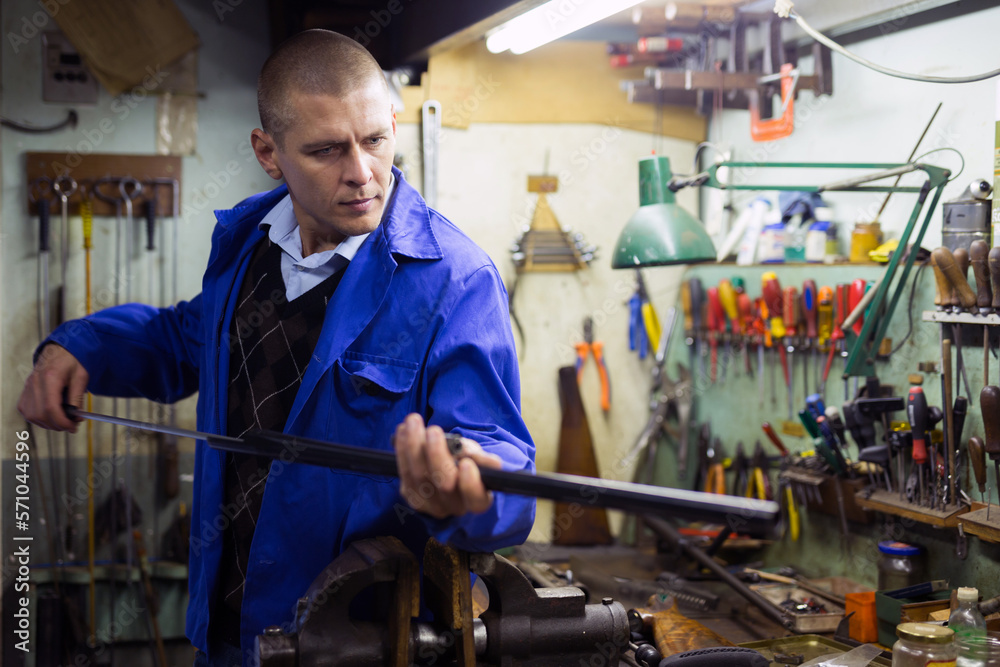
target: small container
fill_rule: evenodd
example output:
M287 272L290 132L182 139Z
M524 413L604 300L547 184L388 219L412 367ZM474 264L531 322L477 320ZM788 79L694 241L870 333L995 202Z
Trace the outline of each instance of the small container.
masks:
M859 223L855 224L851 237L850 252L849 258L852 263L868 263L871 261L869 257L869 252L876 249L882 242L882 234L879 222L867 223Z
M986 636L986 622L978 607L979 592L977 588L971 587L960 587L957 592L958 605L949 616L948 625L956 634L956 640L974 636Z
M827 235L831 222L831 213L828 207L818 207L813 210L814 221L809 227L805 241L805 261L812 263L822 263L827 253Z
M783 263L785 259L785 228L780 219L780 212L772 211L765 218L767 222L762 231L757 255L760 263ZM776 222L774 219L774 213L778 218Z
M926 623L902 623L895 628L898 640L892 648L892 667L955 667L960 648L954 642L954 632L948 628Z
M784 259L786 263L799 262L797 263L806 262L806 245L808 230L808 225L802 220L802 216L796 215L787 221L785 226Z
M869 643L878 641L878 622L875 597L875 591L849 593L845 594L845 616L849 616L849 636L853 639L862 643Z
M882 591L896 590L924 582L924 552L922 547L901 542L883 541L878 544L880 555L878 563L878 589Z

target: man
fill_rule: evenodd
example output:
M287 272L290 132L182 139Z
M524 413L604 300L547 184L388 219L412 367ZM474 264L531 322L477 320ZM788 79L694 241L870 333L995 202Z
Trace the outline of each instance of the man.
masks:
M524 541L534 518L534 501L485 490L476 465L533 471L534 446L519 413L519 379L502 282L490 259L451 223L430 209L393 167L396 121L381 68L362 46L336 33L314 30L297 35L277 49L265 64L257 85L262 128L251 132L252 147L265 172L286 184L219 213L200 296L164 310L131 303L61 326L44 342L17 407L29 421L51 429L76 431L60 407L63 390L78 407L85 391L172 402L199 390L198 426L202 430L239 437L260 428L397 452L399 481L259 457L227 455L197 443L187 633L200 652L197 664L230 665L248 662L255 636L266 626L290 622L296 602L319 572L352 541L378 535L396 535L419 556L429 535L469 550L490 550ZM464 435L463 458L457 461L448 453L444 432Z

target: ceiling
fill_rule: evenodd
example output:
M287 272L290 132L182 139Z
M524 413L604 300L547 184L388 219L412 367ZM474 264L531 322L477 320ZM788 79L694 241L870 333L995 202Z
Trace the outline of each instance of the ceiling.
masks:
M481 38L491 29L545 1L537 0L270 0L272 40L275 44L304 29L324 28L347 34L364 44L387 70L405 66L423 69L431 53L448 50ZM879 30L888 24L894 32L935 20L992 6L993 0L837 0L796 0L795 9L815 27L845 43L880 34ZM572 38L599 41L627 41L636 39L636 31L631 22L631 11L625 11L574 34ZM695 2L681 0L678 4L729 5L756 12L769 12L774 0L702 0ZM793 40L803 36L796 25L787 25L783 36ZM643 5L664 6L667 0L647 0Z

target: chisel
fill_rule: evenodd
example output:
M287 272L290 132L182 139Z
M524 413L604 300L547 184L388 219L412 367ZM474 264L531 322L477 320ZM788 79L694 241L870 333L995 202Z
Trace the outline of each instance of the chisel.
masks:
M981 494L981 499L987 506L987 521L989 521L990 505L986 496L988 489L988 481L985 464L985 454L984 443L979 437L973 436L968 440L968 448L969 456L978 488Z
M813 360L813 365L817 366L818 351L817 288L814 280L808 279L803 282L801 298L801 308L803 323L803 347L810 347ZM813 392L808 382L808 371L809 363L803 358L803 377L805 394L807 398Z
M970 245L969 254L977 289L977 305L979 314L986 315L993 313L992 301L993 297L988 260L989 247L985 240L977 240ZM989 325L983 325L983 345L984 359L983 363L984 385L989 384Z
M486 488L494 491L638 512L647 512L690 520L702 520L723 523L741 531L770 534L778 522L780 511L778 502L751 499L557 473L532 473L480 467L481 478ZM102 421L126 427L201 440L216 449L233 453L252 454L285 460L290 456L293 462L377 475L394 477L398 474L395 454L388 451L339 444L291 435L264 431L249 434L241 439L82 411L70 405L63 405L69 418ZM461 435L446 434L450 450L457 454L461 448Z

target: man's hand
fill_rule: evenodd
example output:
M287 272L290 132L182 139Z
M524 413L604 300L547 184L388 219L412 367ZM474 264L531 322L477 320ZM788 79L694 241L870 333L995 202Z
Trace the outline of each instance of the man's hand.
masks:
M426 427L420 414L411 414L397 427L394 438L398 470L401 481L400 493L412 508L436 518L485 512L492 504L492 493L484 487L477 465L498 469L502 468L499 456L485 452L477 442L466 438L462 438L462 450L457 461L449 451L443 430L436 426Z
M43 347L32 372L27 379L17 406L18 411L29 422L50 430L76 432L78 421L68 417L63 408L65 390L67 402L81 408L89 378L89 374L79 362L64 347L51 343Z

